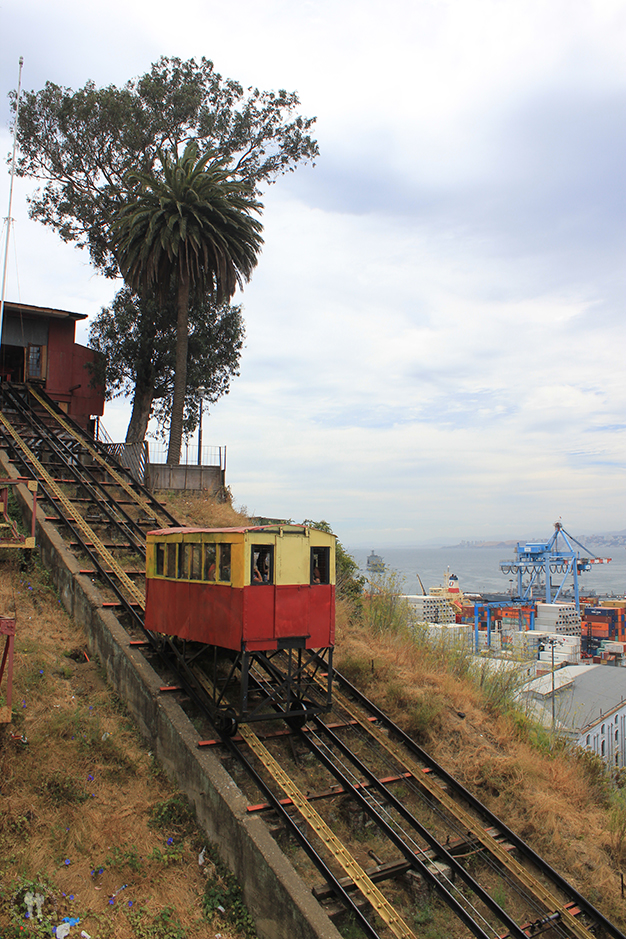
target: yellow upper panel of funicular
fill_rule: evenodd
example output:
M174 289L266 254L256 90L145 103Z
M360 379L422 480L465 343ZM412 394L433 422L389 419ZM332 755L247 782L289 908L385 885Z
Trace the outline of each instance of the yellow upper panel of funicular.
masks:
M160 543L202 543L231 544L231 586L240 588L251 583L251 551L253 545L269 545L274 547L274 584L279 585L309 584L311 579L311 548L328 548L330 552L329 582L335 584L335 553L336 535L302 525L278 525L219 528L199 528L185 527L156 530L147 533L146 571L148 577L156 577L156 561L155 544Z

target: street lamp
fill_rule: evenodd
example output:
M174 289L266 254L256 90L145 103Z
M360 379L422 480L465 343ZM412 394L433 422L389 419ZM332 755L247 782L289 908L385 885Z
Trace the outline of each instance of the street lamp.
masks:
M198 436L198 446L197 465L201 467L202 429L203 405L203 399L206 390L204 386L199 386L198 391L200 396L199 407Z

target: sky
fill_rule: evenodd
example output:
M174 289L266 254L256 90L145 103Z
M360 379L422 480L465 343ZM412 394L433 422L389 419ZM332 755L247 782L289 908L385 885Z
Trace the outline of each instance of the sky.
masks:
M47 80L76 89L90 79L102 87L145 73L161 55L211 59L221 74L257 88L297 90L303 114L317 117L318 163L281 178L263 194L264 251L242 297L247 335L240 376L204 418L203 443L227 447L227 477L236 504L268 517L327 519L345 545L369 547L549 535L557 518L575 535L626 529L625 228L626 106L626 0L332 0L241 0L236 4L188 0L178 18L163 0L94 3L0 0L0 153L10 152L8 91L17 86L19 55L24 56L23 88L38 91ZM7 298L96 315L122 285L98 276L83 253L28 217L26 198L35 181L15 180ZM108 403L103 423L113 439L124 439L130 404ZM7 216L9 174L0 170L0 213Z

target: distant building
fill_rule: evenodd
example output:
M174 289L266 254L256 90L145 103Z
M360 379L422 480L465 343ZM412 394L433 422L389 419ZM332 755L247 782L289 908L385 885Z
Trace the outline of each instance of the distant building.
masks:
M554 671L555 703L555 723L557 731L569 737L573 743L598 755L612 768L626 767L626 670L621 666L597 665L569 666ZM533 699L533 716L547 726L551 726L552 714L552 672L536 679L526 686L525 694Z
M96 364L99 353L75 342L76 321L87 319L86 314L16 303L5 302L0 352L0 381L17 383L30 382L38 384L75 420L87 430L90 426L90 418L102 416L104 409L104 388L95 379L91 366Z

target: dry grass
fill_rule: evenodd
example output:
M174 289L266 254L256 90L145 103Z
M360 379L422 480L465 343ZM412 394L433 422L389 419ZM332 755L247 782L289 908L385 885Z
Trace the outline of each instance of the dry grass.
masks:
M4 938L51 933L38 931L36 919L26 919L24 895L32 888L45 897L42 914L51 926L67 916L80 918L80 925L69 934L77 936L81 929L99 939L179 939L211 936L240 937L251 933L243 928L246 916L230 877L214 855L200 868L197 858L205 840L185 810L185 805L144 747L121 703L105 684L97 665L88 660L84 634L68 617L42 571L21 572L13 560L0 560L0 612L17 616L12 725L0 725L0 934ZM215 909L219 904L227 910L225 916Z
M209 496L201 494L193 494L185 492L160 491L155 494L176 518L186 525L201 527L234 527L244 525L249 522L245 507L238 510L232 505L232 501L218 502L213 501Z
M545 735L537 734L538 745L532 746L532 728L510 711L501 713L485 700L485 693L453 662L454 671L447 670L441 656L431 653L402 629L386 631L351 620L348 609L338 609L336 664L449 771L622 929L626 924L626 906L620 895L620 864L626 861L626 799L613 792L602 768L594 760L557 745L550 750Z

